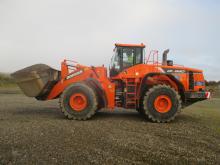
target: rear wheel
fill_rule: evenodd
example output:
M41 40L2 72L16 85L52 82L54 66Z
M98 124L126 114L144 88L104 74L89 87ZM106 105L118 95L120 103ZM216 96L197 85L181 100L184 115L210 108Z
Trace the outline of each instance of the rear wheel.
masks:
M142 112L143 110L144 115L154 122L169 122L173 120L174 120L175 116L180 112L181 108L181 100L179 95L174 89L169 86L165 85L158 85L153 87L147 91L143 100L143 107Z
M71 85L65 89L63 93L60 98L60 104L61 110L68 119L82 120L86 120L92 117L95 113L97 109L97 97L93 89L91 88L87 85L83 83L76 83L72 85Z

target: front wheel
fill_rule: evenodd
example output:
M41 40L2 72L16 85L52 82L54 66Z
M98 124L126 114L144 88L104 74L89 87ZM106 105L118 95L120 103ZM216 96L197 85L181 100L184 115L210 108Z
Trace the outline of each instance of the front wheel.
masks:
M83 83L75 83L66 88L60 98L60 104L61 110L68 119L82 120L86 120L92 117L95 113L97 109L97 97L93 89L91 88L87 85Z
M144 115L154 122L163 122L161 123L173 121L175 117L180 111L181 109L181 99L179 95L174 89L169 86L165 85L157 85L148 90L145 95L143 101L143 110Z

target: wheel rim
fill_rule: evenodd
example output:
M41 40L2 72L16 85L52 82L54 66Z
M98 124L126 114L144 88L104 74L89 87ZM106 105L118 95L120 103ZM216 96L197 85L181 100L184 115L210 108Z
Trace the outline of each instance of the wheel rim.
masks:
M169 112L172 106L172 102L170 98L171 97L169 97L165 95L160 95L162 96L159 96L155 99L154 104L154 106L157 112L164 113L168 112L168 110Z
M71 107L74 111L81 111L85 109L87 105L87 98L85 97L86 96L80 93L75 93L77 94L73 94L70 98L69 102Z

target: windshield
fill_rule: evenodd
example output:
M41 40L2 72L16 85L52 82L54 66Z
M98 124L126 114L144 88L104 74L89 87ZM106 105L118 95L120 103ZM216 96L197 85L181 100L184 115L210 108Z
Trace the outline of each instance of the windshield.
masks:
M114 49L114 54L111 60L110 67L110 76L113 76L118 74L120 70L120 60L117 49Z
M119 71L120 68L119 59L117 50L115 48L114 53L114 54L111 60L110 68L118 69Z

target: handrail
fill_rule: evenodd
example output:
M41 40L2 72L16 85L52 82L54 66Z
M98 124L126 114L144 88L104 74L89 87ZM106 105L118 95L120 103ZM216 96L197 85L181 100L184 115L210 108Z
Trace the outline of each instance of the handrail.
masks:
M146 64L150 64L149 63L158 65L159 61L158 63L159 60L158 55L158 50L151 50L149 53L148 57L146 61ZM153 58L152 59L152 60L149 59Z
M67 66L74 67L78 64L78 62L71 60L66 60L65 58L64 62Z
M160 62L159 61L158 54L158 50L151 50L148 55L148 57L146 61L146 64L150 64L159 66L160 65L164 65ZM173 66L182 67L184 67L184 65L177 64L173 64Z

